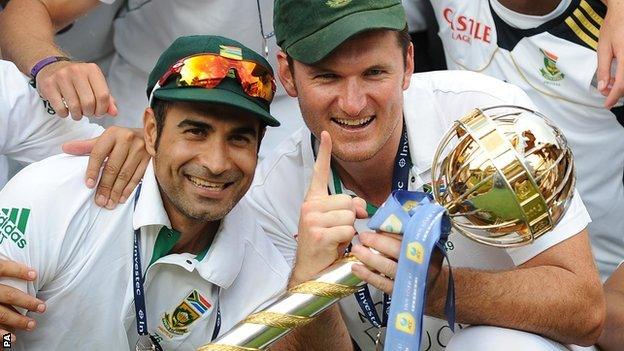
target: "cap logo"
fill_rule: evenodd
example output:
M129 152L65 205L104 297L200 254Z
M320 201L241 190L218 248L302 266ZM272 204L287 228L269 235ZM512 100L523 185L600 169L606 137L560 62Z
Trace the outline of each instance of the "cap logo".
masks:
M328 0L325 4L331 8L339 8L347 5L353 1L351 0Z
M238 47L222 45L220 45L220 56L231 59L236 60L242 60L242 49Z

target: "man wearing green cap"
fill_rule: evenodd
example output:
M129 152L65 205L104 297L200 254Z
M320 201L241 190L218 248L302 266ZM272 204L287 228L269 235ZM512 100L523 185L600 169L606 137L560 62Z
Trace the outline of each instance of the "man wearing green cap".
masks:
M257 152L266 126L278 126L279 122L271 116L269 107L275 88L272 69L264 58L235 41L215 36L193 36L178 38L161 56L151 73L147 90L151 105L144 112L144 132L148 151L152 157L142 183L127 202L110 211L101 210L91 199L93 191L82 186L87 157L56 156L25 168L0 194L0 258L24 262L38 272L36 280L27 282L2 279L0 283L11 285L46 302L46 313L31 316L38 324L33 332L16 332L18 350L118 350L135 349L193 350L226 331L281 290L285 285L289 269L283 258L263 233L243 196L251 184L257 160Z
M413 47L407 35L405 16L399 0L275 0L274 23L277 41L283 51L278 54L279 76L289 95L297 97L307 127L291 137L260 165L248 197L261 217L260 223L293 268L289 284L293 285L309 279L340 257L350 242L351 252L366 265L353 265L353 273L368 282L368 287L340 301L341 316L358 349L371 350L383 332L388 304L382 293L392 293L401 239L393 235L367 232L365 217L372 215L392 191L398 189L426 191L431 188L431 162L437 144L452 122L476 107L503 105L534 106L518 87L476 73L460 72L436 72L412 75ZM585 230L589 217L577 193L565 215L555 228L531 245L513 249L488 247L471 241L457 233L451 233L446 248L453 271L456 301L456 334L443 320L449 270L438 263L430 267L422 350L566 350L565 344L592 345L599 336L604 319L604 299ZM373 248L382 255L373 254L368 248ZM464 328L468 324L483 326ZM356 230L359 234L352 243Z

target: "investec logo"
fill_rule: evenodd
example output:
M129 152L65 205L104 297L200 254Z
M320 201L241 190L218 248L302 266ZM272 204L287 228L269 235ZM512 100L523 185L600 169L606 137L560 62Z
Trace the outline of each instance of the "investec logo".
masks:
M8 238L14 242L19 248L23 248L26 246L27 242L24 236L30 212L30 209L23 208L19 209L15 208L9 209L4 208L0 210L0 245Z

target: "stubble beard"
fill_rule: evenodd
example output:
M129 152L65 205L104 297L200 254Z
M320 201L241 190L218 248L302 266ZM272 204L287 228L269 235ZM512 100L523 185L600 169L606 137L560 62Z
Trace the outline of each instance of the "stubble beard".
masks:
M196 209L191 200L185 197L182 189L173 189L172 194L166 189L161 187L162 191L170 202L180 214L189 219L198 222L208 222L222 220L234 207L238 200L234 199L222 200L204 200L207 202L214 202L217 208L215 209L207 208L204 210L200 209Z

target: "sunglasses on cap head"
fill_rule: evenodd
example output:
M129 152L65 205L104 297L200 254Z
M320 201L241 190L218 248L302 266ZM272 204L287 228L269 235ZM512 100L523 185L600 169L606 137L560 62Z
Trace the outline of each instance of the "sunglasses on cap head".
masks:
M273 76L267 68L260 64L250 60L234 59L211 53L203 53L186 57L179 60L168 69L159 80L151 92L149 101L150 107L152 102L154 93L157 89L165 85L171 77L176 76L176 83L178 87L196 87L210 89L214 88L219 85L224 78L228 77L233 78L240 82L243 92L251 97L263 99L269 104L272 100L276 90L276 84Z

